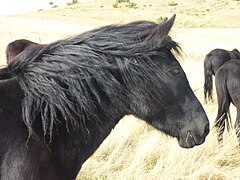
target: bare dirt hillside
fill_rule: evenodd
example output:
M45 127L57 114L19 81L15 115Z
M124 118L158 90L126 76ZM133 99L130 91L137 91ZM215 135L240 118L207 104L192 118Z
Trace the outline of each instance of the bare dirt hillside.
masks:
M43 11L39 13L24 15L23 17L45 18L59 20L69 23L79 23L87 25L96 26L105 25L111 23L122 23L142 19L156 21L159 17L168 17L174 14L178 14L178 20L175 27L240 27L240 0L160 0L131 0L130 2L120 3L114 7L116 0L80 0L79 4L62 8L56 8L50 11Z

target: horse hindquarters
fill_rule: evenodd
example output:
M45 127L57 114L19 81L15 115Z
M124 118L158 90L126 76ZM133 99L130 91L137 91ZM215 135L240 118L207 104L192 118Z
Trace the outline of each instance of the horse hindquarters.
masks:
M215 81L217 96L218 110L214 125L217 129L217 134L218 142L221 143L223 139L223 135L225 128L225 122L228 128L230 124L230 122L228 121L229 111L229 107L231 102L231 98L228 91L227 86L227 79L228 73L222 68L218 70L215 77Z

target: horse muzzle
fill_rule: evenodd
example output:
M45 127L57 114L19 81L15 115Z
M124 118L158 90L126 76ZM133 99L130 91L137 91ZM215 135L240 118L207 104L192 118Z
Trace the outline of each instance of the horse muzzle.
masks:
M201 133L197 132L199 131L193 130L185 130L181 131L180 137L178 139L179 145L184 148L191 148L195 146L200 145L205 142L205 139L209 132L209 125L206 125L204 131Z

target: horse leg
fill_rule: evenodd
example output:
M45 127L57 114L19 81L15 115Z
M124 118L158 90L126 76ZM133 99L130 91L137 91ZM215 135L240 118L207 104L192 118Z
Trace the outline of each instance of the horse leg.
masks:
M235 129L235 130L239 144L240 146L240 112L238 109L237 111L237 115L234 127Z
M222 117L215 122L215 126L217 130L217 136L218 144L219 144L221 145L223 141L223 135L225 128L225 119L227 118L227 114L226 113L222 115Z

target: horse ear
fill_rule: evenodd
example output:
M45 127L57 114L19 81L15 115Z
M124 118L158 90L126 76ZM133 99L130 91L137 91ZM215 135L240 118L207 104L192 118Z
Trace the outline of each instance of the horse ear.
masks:
M165 18L164 19L159 25L159 27L161 34L162 37L166 37L169 33L174 23L176 16L176 14L175 14L168 20L169 19Z
M234 52L239 53L238 49L235 48L231 51Z

